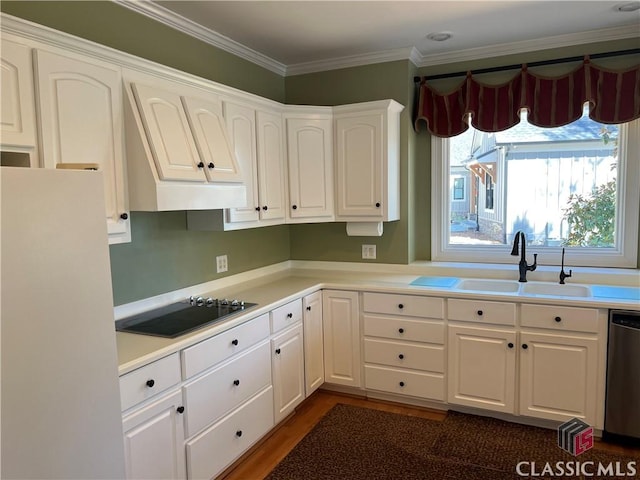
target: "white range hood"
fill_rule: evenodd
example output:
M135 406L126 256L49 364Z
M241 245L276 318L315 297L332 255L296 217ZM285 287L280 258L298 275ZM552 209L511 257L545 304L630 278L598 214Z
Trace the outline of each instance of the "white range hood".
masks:
M131 211L161 211L218 209L246 206L246 191L241 172L227 133L220 102L214 97L205 99L187 96L164 86L127 83L125 90L125 119L129 193L129 203Z

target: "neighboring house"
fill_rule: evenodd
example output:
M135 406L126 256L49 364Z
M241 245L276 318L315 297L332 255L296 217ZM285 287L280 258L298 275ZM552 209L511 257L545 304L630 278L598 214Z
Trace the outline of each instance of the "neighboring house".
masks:
M552 129L536 127L528 123L524 114L521 123L509 130L493 133L475 131L469 147L471 154L463 164L471 175L469 197L464 208L452 201L452 213L468 209L467 219L476 219L472 214L477 213L478 231L486 238L490 238L501 243L510 243L515 232L523 230L532 243L540 245L560 245L567 236L567 225L563 218L563 210L567 207L570 194L590 194L594 188L616 178L615 160L612 144L605 145L601 130L602 126L585 117L569 125ZM452 161L451 178L463 178L460 165Z

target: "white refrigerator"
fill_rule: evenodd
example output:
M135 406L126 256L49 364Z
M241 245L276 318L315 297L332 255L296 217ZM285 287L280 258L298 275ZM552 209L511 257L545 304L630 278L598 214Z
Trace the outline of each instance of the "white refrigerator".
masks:
M125 475L123 442L110 267L105 214L103 178L101 172L0 167L0 265L1 269L0 324L1 391L0 402L0 475L1 479L122 479Z

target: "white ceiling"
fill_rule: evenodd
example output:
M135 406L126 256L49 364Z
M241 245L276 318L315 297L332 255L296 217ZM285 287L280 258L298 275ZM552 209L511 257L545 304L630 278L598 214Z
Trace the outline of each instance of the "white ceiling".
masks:
M627 0L611 1L454 1L192 1L188 0L147 2L115 0L128 7L135 9L191 34L284 74L299 73L394 59L411 58L418 66L490 56L500 53L519 53L558 46L621 38L638 37L640 45L640 11L622 12L617 9L620 5L640 2ZM450 31L452 38L444 42L435 42L426 38L427 33Z

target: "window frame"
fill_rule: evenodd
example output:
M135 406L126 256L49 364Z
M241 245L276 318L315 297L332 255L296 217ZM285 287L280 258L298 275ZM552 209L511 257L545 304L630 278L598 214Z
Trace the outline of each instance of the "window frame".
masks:
M451 202L462 202L466 201L466 179L462 176L457 175L451 178L453 179L452 194L451 192L452 197ZM463 197L459 198L455 198L456 191L461 191ZM461 181L462 185L461 187L456 187L456 181Z
M618 163L617 203L621 206L616 223L616 246L610 249L566 246L565 266L637 268L638 254L638 229L640 200L640 119L620 125L619 136L618 157L626 160ZM451 205L449 176L449 138L432 136L431 147L431 242L432 246L431 261L438 262L489 263L508 264L515 262L510 255L512 245L483 245L449 244L449 229ZM560 265L562 246L553 247L533 246L527 250L531 261L533 253L538 253L538 261L540 265Z

